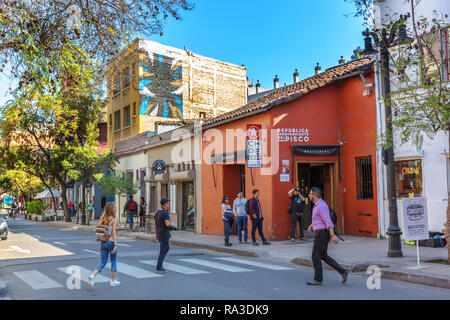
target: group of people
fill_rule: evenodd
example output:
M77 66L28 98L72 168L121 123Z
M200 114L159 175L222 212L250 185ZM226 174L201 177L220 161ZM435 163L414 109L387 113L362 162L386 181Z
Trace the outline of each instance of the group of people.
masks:
M146 204L144 197L140 197L140 201L139 205L133 200L133 196L129 194L129 197L124 207L124 211L127 216L127 223L129 224L130 230L132 230L134 225L134 217L138 215L138 213L140 218L139 225L141 227L145 226Z
M108 241L101 241L100 249L101 253L101 262L94 270L92 274L88 276L88 282L91 289L94 285L96 275L102 271L106 264L109 256L111 263L111 277L110 286L116 286L121 285L116 276L117 270L117 228L118 222L116 216L116 207L114 203L107 203L105 206L104 211L100 219L100 225L107 226ZM163 268L163 261L169 250L169 241L171 237L170 231L177 229L170 220L169 210L171 201L165 198L160 201L161 209L156 212L154 217L156 230L156 237L161 245L156 267L156 273L163 274L167 272L167 270Z
M306 283L312 286L322 285L323 277L322 260L333 268L342 276L342 283L346 283L349 272L328 255L327 250L330 240L337 244L339 240L334 231L334 225L330 217L330 210L323 198L323 193L320 188L314 187L310 190L308 197L314 205L312 211L312 222L308 228L308 232L314 232L314 240L312 252L312 260L314 268L314 279ZM257 228L264 245L270 244L264 236L262 227L263 219L261 205L259 199L259 190L255 189L252 193L252 198L246 201L241 190L237 192L237 197L233 203L233 209L229 203L229 198L224 195L222 203L222 217L225 227L225 245L230 246L229 238L233 221L236 217L238 228L238 239L242 244L242 231L244 231L244 242L247 242L247 215L251 217L252 227L252 245L257 245L255 234ZM116 286L121 284L116 278L117 266L117 228L116 207L114 203L107 203L100 219L100 224L107 227L110 236L108 241L102 241L100 246L101 256L101 261L88 280L90 287L94 287L95 276L102 271L108 260L108 255L111 260L111 277L110 286ZM168 272L163 267L163 262L169 250L169 242L171 237L170 230L178 230L171 221L169 213L170 201L165 198L160 201L161 207L155 214L156 237L161 245L155 272L162 274ZM291 214L300 212L301 206L296 207L295 204L302 204L306 199L297 187L288 192L291 199ZM292 219L295 224L299 221L302 233L302 219ZM299 238L304 238L303 232Z
M248 216L250 216L252 227L251 234L253 246L258 246L255 235L257 229L263 245L270 245L271 243L264 238L263 227L263 221L264 219L259 198L260 194L259 189L252 190L252 198L248 200L244 198L243 193L240 189L237 193L237 197L233 203L233 209L231 208L228 195L223 197L221 206L222 210L222 219L225 226L225 246L231 246L229 239L231 233L231 229L235 218L237 223L239 244L248 243L248 230L247 226L248 222ZM244 232L244 241L242 241L242 232Z

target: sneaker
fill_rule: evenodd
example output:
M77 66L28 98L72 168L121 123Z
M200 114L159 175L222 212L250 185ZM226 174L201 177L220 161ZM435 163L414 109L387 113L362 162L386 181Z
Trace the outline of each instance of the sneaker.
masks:
M94 275L90 275L88 278L88 283L90 288L93 288L94 286L95 280Z
M258 243L254 242L251 244L254 246L258 246Z
M265 241L264 240L263 245L270 245L271 243L267 241Z
M313 281L309 281L308 280L307 285L313 286L317 286L321 285L321 282L320 282L316 280L311 280Z
M120 282L115 279L114 281L110 281L110 286L112 287L121 285L120 284Z
M342 283L345 283L347 281L348 275L348 270L346 270L341 274L342 278Z
M290 241L291 242L295 242L295 239L294 238L290 238L289 242Z
M157 268L156 273L161 274L163 274L167 272L167 270L163 268L162 268L158 270Z
M307 238L303 237L301 237L300 240L305 241L307 241Z

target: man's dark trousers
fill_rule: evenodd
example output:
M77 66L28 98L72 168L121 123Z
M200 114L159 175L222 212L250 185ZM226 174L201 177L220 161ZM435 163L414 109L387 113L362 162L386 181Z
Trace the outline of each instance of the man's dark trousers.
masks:
M251 218L252 224L252 242L256 243L256 239L255 234L257 228L258 230L258 231L262 241L265 242L266 242L266 238L264 237L262 223L262 219L260 218Z
M320 230L316 230L315 233L312 256L313 264L315 272L314 279L317 281L322 282L323 280L322 260L341 274L345 272L345 269L336 262L335 260L328 256L327 251L328 244L331 238L328 230L322 229Z
M302 238L304 237L303 220L303 213L293 212L292 213L292 222L290 238L295 238L295 229L298 221L299 225L299 237Z
M156 268L157 270L161 270L162 268L162 264L165 257L169 250L169 238L165 239L163 239L159 240L160 244L160 252L159 254Z

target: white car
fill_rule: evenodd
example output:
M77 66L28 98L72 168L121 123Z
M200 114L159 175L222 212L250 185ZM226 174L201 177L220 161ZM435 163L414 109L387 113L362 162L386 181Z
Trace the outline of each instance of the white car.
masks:
M0 239L5 240L7 240L8 232L8 228L7 224L5 220L1 215L0 218Z

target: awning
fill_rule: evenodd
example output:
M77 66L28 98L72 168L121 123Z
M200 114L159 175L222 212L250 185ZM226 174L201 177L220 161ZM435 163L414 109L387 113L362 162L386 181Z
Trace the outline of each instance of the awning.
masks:
M52 198L52 196L49 189L47 189L45 190L34 197L34 199L51 198ZM61 196L61 192L60 191L55 189L51 189L52 192L54 197L59 197Z

